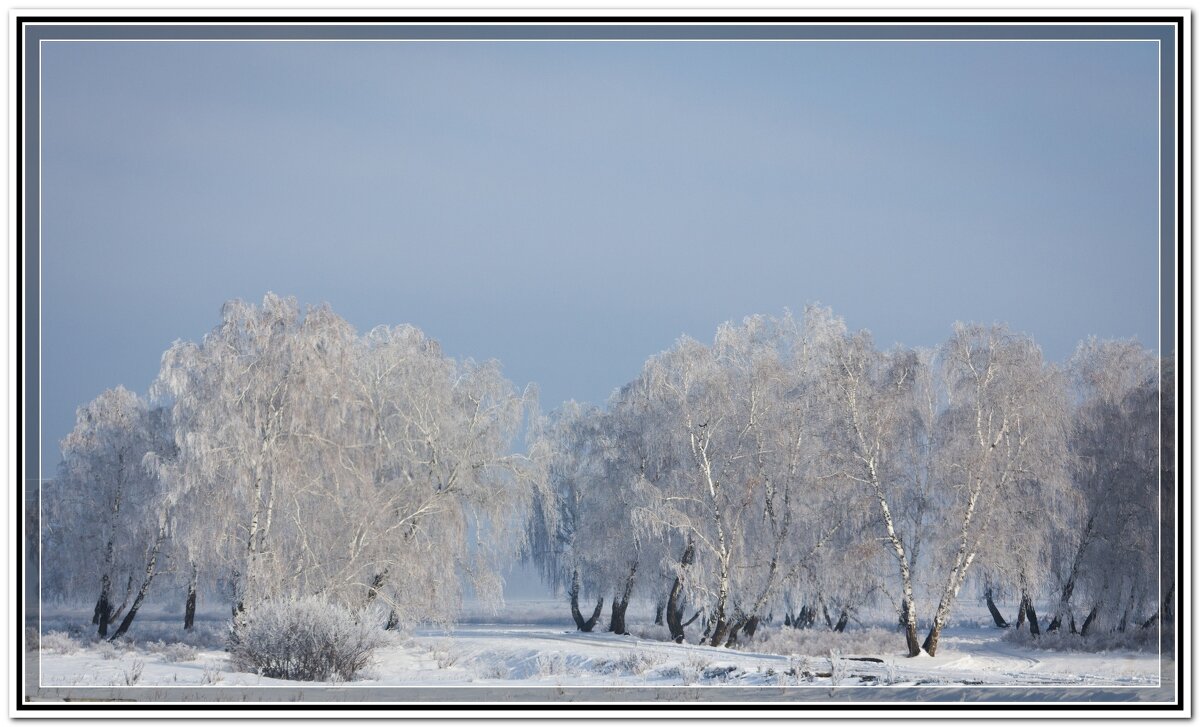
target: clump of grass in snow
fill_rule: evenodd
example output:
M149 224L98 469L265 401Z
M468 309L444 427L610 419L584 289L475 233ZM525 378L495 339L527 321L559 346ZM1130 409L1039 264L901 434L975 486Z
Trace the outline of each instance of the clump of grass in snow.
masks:
M197 649L189 644L177 642L168 644L160 640L144 644L144 651L161 656L163 661L177 663L194 661L197 657Z
M135 659L128 668L123 669L123 678L125 686L134 686L140 681L144 667L144 662L140 660Z
M1071 633L1067 630L1060 630L1034 637L1027 630L1007 629L1002 638L1006 641L1026 648L1050 651L1099 653L1115 650L1158 651L1158 628L1141 628L1136 626L1123 632L1116 631L1091 633L1086 636Z
M711 661L702 655L691 651L683 662L663 670L663 676L680 679L683 684L695 684L704 679L711 666Z
M503 663L487 662L482 662L474 665L473 670L475 678L482 679L496 680L501 679L508 679L510 675L509 669Z
M665 657L658 653L642 649L638 649L629 651L614 659L601 660L597 665L596 670L602 673L640 675L655 668L665 661Z
M570 671L562 654L555 652L540 654L536 657L536 668L535 673L542 677L567 675Z
M76 653L81 647L81 643L67 633L57 631L53 631L42 635L40 642L40 647L41 651L46 653L69 654ZM38 648L38 643L35 632L34 638L32 642L34 648Z
M434 642L428 647L431 655L434 659L438 669L446 669L456 664L459 657L451 652L452 642L446 640Z
M789 655L825 656L836 650L839 654L880 655L898 653L904 649L903 634L880 628L873 628L846 631L841 633L819 628L801 629L780 626L761 628L750 642L739 643L739 648L748 651Z
M112 643L107 641L99 642L95 648L98 655L105 660L111 660L116 659L120 656L117 649Z
M831 673L830 677L832 686L840 686L848 675L848 662L836 651L830 651Z

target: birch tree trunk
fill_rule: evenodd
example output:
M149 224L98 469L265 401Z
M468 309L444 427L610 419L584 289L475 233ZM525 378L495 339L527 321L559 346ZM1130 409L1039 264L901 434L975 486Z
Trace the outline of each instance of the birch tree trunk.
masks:
M157 573L157 559L160 548L166 536L165 529L160 527L157 538L151 550L142 583L130 608L116 631L109 640L114 641L128 631Z
M668 598L666 610L666 618L669 631L673 641L677 643L683 643L684 638L683 609L682 599L683 595L683 583L680 576L676 576ZM694 542L689 538L680 562L681 569L685 569L690 566L694 557Z
M625 616L634 585L638 564L634 563L631 567L622 594L613 598L609 629L610 632L627 635Z
M193 630L197 597L196 588L197 590L198 571L196 563L192 560L191 565L191 572L185 605L184 628L187 632Z
M579 599L580 586L578 570L573 571L571 591L570 589L570 605L573 618L579 631L584 632L591 632L599 619L602 610L604 599L602 595L598 600L593 613L590 618L584 619L579 608Z

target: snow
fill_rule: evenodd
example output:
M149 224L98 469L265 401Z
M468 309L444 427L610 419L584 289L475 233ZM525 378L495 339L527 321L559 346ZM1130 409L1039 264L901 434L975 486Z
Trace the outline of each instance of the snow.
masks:
M1088 699L1139 699L1138 689L1160 693L1159 656L1155 651L1054 652L1032 649L1002 638L1004 631L969 623L948 628L936 657L905 658L899 634L893 653L857 653L851 649L821 654L777 654L686 644L599 632L581 633L573 629L561 603L559 624L547 623L550 607L529 606L532 623L464 623L448 629L426 628L407 634L390 634L365 672L352 682L292 682L233 671L220 643L219 620L213 619L191 647L146 640L109 645L55 635L46 637L40 659L41 686L67 688L44 692L45 697L127 698L133 694L163 699L271 699L280 692L230 690L237 687L337 687L338 699L359 699L397 687L417 688L415 699L471 699L503 694L503 699L520 699L527 693L513 688L554 688L563 694L578 695L602 686L633 700L663 695L653 689L708 688L738 687L735 699L826 698L851 690L857 697L914 700L931 699L929 687L1032 687L1038 698L1074 698L1086 686ZM148 620L141 631L159 637L167 625ZM653 632L655 627L638 624L637 633ZM853 647L853 633L847 633L844 644ZM511 610L495 618L514 618ZM458 687L441 695L439 688ZM346 690L367 690L347 696ZM1168 660L1163 673L1174 668ZM36 679L36 661L30 664Z

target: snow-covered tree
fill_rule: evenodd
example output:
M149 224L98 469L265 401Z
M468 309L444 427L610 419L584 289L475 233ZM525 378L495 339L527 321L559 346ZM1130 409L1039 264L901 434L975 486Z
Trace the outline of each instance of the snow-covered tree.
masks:
M1058 369L1045 363L1040 350L1030 337L1014 333L1003 326L958 325L939 356L947 391L947 405L938 434L943 521L948 534L937 562L944 578L930 631L922 648L935 655L939 636L975 559L1019 560L1018 570L1027 572L1048 561L1047 521L1059 515L1060 492L1070 485L1063 468L1066 457L1065 389Z
M920 537L919 521L906 529L900 513L918 510L921 504L907 501L925 494L913 490L907 455L915 445L905 440L915 434L911 426L917 403L915 393L923 360L912 351L900 349L887 353L877 350L868 332L848 333L843 322L826 310L811 308L807 313L808 323L825 351L825 375L830 408L826 436L831 458L846 479L866 490L878 515L874 519L895 565L900 616L910 657L919 653L915 596L912 541Z
M148 407L145 400L121 386L106 391L78 411L74 430L62 441L63 458L58 477L46 486L47 518L44 535L50 544L46 551L47 571L58 575L48 581L61 584L65 596L83 589L99 588L92 619L101 637L107 636L109 625L125 615L116 635L127 630L159 569L158 558L167 537L167 505L157 471L157 461L172 455L166 412Z
M302 313L295 301L268 294L260 307L233 300L225 305L222 322L198 344L178 343L166 353L156 391L173 405L179 456L172 470L176 495L189 519L180 522L189 562L228 573L235 615L248 601L294 594L314 594L355 607L378 600L387 605L393 621L449 620L458 606L464 578L484 597L499 595L498 567L521 543L518 528L537 480L526 458L510 450L533 396L515 391L494 363L456 362L414 327L379 328L364 337L324 305Z
M1076 400L1070 433L1071 475L1081 500L1074 531L1060 550L1057 570L1061 585L1050 631L1082 619L1081 631L1092 630L1097 618L1107 616L1110 624L1123 630L1131 615L1158 602L1157 547L1160 490L1158 413L1160 377L1157 358L1133 341L1103 341L1092 338L1079 345L1069 365ZM1082 593L1087 610L1076 613L1075 605Z

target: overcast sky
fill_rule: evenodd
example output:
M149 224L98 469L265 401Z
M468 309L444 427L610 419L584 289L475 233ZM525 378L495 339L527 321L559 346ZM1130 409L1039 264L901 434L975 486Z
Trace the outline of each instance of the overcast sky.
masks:
M43 409L46 465L52 469L77 407L117 383L144 393L173 339L198 339L218 322L220 303L233 296L258 301L267 290L296 296L302 303L326 302L361 329L410 321L441 341L451 355L501 359L511 380L538 383L546 410L569 398L598 402L638 372L643 361L685 333L708 341L719 322L821 302L884 344L936 345L957 321L1006 322L1033 335L1051 360L1064 360L1084 336L1132 337L1157 347L1157 64L1152 43L53 43L43 48Z

